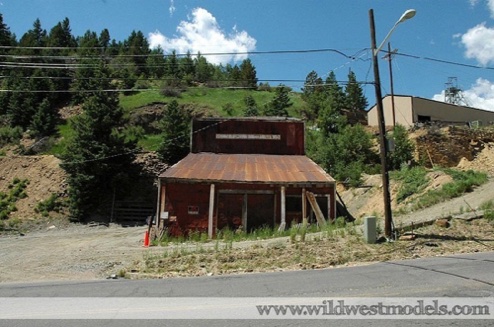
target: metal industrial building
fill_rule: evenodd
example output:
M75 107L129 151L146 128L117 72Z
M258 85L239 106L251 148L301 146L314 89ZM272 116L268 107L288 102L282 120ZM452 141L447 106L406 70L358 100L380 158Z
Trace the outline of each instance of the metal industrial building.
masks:
M494 121L494 112L490 111L452 104L423 98L410 96L398 95L388 95L383 98L383 109L386 126L391 126L399 124L406 127L411 127L417 123L436 122L441 122L454 125L466 125L474 123L483 126L491 125ZM378 116L375 104L368 112L368 126L378 126Z
M210 238L219 230L226 228L236 230L240 229L248 231L264 226L284 228L292 223L301 223L304 217L315 217L319 223L336 217L335 181L320 167L305 155L304 123L298 119L284 118L206 118L193 120L191 136L191 154L159 175L157 216L158 230L166 228L171 235L186 235L191 231L207 232Z

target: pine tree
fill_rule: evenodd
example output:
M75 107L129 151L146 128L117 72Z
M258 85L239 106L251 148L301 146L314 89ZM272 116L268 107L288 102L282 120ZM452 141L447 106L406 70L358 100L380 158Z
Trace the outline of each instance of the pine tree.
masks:
M99 36L99 44L105 51L109 48L111 39L109 30L105 28L105 29L102 30Z
M346 119L343 114L343 110L345 107L345 102L346 98L341 86L337 83L336 77L333 71L331 71L325 81L323 95L320 96L323 98L320 107L317 120L317 124L325 137L328 137L332 134L340 132L346 126Z
M74 104L78 104L82 103L94 94L95 90L103 90L103 85L109 85L109 83L101 83L100 78L110 79L110 72L108 71L104 75L100 74L102 70L96 68L99 66L105 65L104 59L99 57L101 53L99 48L100 44L97 33L87 30L83 37L78 38L78 47L79 65L75 72L74 77L70 86L70 90L73 91L72 97L72 101ZM108 70L107 66L103 69Z
M396 125L393 129L392 135L389 138L393 140L394 144L394 149L388 153L389 158L388 160L390 168L394 170L400 169L403 164L410 163L413 159L415 147L411 140L408 137L408 133L405 127L401 125Z
M258 82L256 70L250 59L244 59L240 66L240 78L242 82L242 86L254 89L258 88L257 87L257 80Z
M198 82L203 83L210 81L210 80L212 76L212 72L211 65L207 62L206 58L199 53L198 54L194 61L195 63L196 71L195 69L196 75L195 77Z
M290 101L289 92L289 88L283 85L276 88L275 95L274 99L264 107L264 114L267 116L271 116L288 117L289 115L287 109L294 104Z
M108 77L109 72L106 66L100 65L95 75L102 77L96 80L101 84L94 88L99 91L92 92L84 101L82 105L83 113L73 119L72 124L74 135L67 146L66 152L62 157L62 167L68 175L70 211L72 219L80 221L92 214L116 190L124 192L132 170L132 163L137 143L127 141L121 130L125 123L122 107L120 107L117 93L104 91L112 88Z
M252 95L249 95L244 98L244 102L246 106L244 110L244 116L249 117L255 116L259 116L259 110L256 102Z
M313 70L307 75L304 83L304 87L302 89L302 98L306 101L310 101L311 97L322 90L322 79L318 76L317 72Z
M0 46L6 46L4 47L12 46L12 33L11 33L9 28L3 21L3 17L1 13L0 14ZM5 55L9 53L10 49L6 48L0 48L0 55ZM4 60L6 59L1 59Z
M348 75L348 81L347 85L345 89L346 97L346 107L352 111L364 111L368 104L367 100L362 89L361 85L357 82L355 73L351 70Z
M48 136L54 134L56 130L56 126L58 121L59 115L57 110L51 105L49 100L45 98L38 107L36 112L33 117L31 123L31 129L37 138L44 136Z
M60 22L50 30L47 40L47 46L57 48L47 50L46 53L50 56L58 56L62 58L59 59L61 64L70 64L72 59L62 59L65 55L67 57L76 52L75 48L77 45L75 38L71 33L70 22L68 18L66 18L61 22ZM54 77L52 80L57 91L69 90L72 76L72 71L68 69L54 69L49 71L49 76ZM69 93L58 93L51 97L54 103L66 102L69 101L71 97Z
M176 100L172 100L167 106L165 110L163 119L161 120L162 136L163 140L162 143L157 151L158 154L167 164L172 165L184 158L190 151L190 137L189 133L190 129L190 115L181 108Z
M346 97L345 93L342 88L337 81L335 73L332 70L328 75L325 81L325 91L326 97L333 108L341 114L346 107Z
M136 68L136 76L147 76L146 62L149 54L150 53L149 44L144 34L140 31L132 31L132 32L128 39L124 42L125 54L130 56L131 60L134 64Z
M180 75L185 81L188 85L191 85L193 80L195 76L195 66L194 61L192 58L190 51L188 51L184 57L180 59L179 64Z
M311 71L307 76L302 89L302 98L305 102L305 107L301 110L301 114L310 122L315 121L319 115L324 102L323 84L322 80L315 71Z
M158 49L153 49L147 59L146 64L149 77L157 78L161 78L165 75L166 67L166 62L163 51L161 47L156 48Z

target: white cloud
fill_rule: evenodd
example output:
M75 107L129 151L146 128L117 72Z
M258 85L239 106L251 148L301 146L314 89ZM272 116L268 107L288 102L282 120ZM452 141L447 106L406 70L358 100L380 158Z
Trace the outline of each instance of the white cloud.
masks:
M487 27L485 21L469 29L466 33L453 35L453 38L458 38L465 49L465 56L470 59L474 59L479 63L484 66L494 63L494 28ZM464 90L461 94L468 106L487 110L494 111L494 83L484 78L478 78L472 86L468 90ZM491 18L494 18L494 0L486 0L485 2L490 13ZM433 95L433 100L441 101L445 101L445 93L443 90L440 94ZM469 0L471 6L476 6L481 0Z
M485 110L494 111L494 83L488 80L482 78L478 78L475 83L470 89L462 91L462 96L465 100L468 106ZM432 99L438 101L445 102L445 93L443 90L440 94L434 95Z
M469 2L472 7L476 5L479 1L480 0L469 0Z
M494 18L494 0L488 0L487 3L487 5L491 14L491 17Z
M474 59L483 65L486 65L494 61L494 29L486 27L484 22L468 30L466 33L461 36L461 42L466 48L465 54L467 58Z
M176 9L174 4L174 0L170 0L170 5L169 10L170 16L174 16L173 15Z
M170 38L157 31L148 35L149 44L151 48L157 48L159 45L167 54L173 50L179 53L185 53L190 50L191 54L225 53L229 55L207 55L208 62L215 64L223 64L241 61L249 57L244 53L255 50L256 40L245 31L238 31L236 27L232 27L232 32L228 34L221 29L215 17L205 9L201 8L195 8L192 12L192 16L188 18L188 21L182 21L177 28L178 35Z

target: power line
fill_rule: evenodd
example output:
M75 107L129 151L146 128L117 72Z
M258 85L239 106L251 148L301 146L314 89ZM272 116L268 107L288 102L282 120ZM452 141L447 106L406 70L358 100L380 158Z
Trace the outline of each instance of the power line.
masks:
M370 51L370 48L364 48L351 55L347 54L339 49L331 48L318 48L316 49L280 50L254 51L224 52L208 52L193 54L189 53L168 53L158 54L154 53L140 54L121 54L113 55L105 53L90 56L86 55L62 56L26 55L2 54L0 57L18 59L41 59L72 60L94 58L106 59L121 58L155 57L169 57L174 56L181 57L190 56L194 57L199 56L246 55L262 55L295 54L318 53L332 52L338 54L351 60L365 60L361 58L361 53L365 51ZM478 69L494 70L494 67L474 65L436 58L404 53L396 51L395 55L400 56L426 60L436 62ZM87 49L102 50L113 49L110 47L62 47L40 46L31 47L21 46L0 46L0 49L7 49L42 50L82 50ZM117 46L118 50L122 48L127 50L134 49L142 49L142 47L135 47Z
M329 52L333 52L353 60L354 57L346 54L340 50L332 48L320 48L318 49L283 50L252 51L224 52L198 52L197 54L185 53L171 53L163 54L163 56L172 56L174 55L178 57L189 56L210 56L233 55L253 55L276 54L293 54L308 53ZM0 46L0 49L12 49L19 50L17 49L32 50L69 50L73 49L80 50L88 49L95 50L100 50L113 49L110 47L61 47L39 46L30 47L20 46ZM151 56L158 56L162 54L154 54L151 53L147 54L119 55L116 56L144 57ZM142 49L142 47L133 47L117 46L117 49ZM103 53L102 55L107 55Z

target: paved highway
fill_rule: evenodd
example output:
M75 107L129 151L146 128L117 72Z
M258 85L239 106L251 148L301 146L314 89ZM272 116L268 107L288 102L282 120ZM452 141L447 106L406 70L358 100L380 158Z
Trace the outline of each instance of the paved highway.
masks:
M157 280L108 280L84 282L54 282L11 284L0 284L0 298L11 297L154 297L301 297L334 298L367 297L487 297L494 298L494 252L469 254L421 259L385 262L362 266L306 271L204 277ZM234 322L226 320L187 321L183 320L170 321L156 320L122 320L118 321L102 320L0 320L0 326L138 326L302 326L398 326L493 326L494 320L409 320L405 321L389 320L331 320L239 320ZM25 307L27 315L31 308Z

